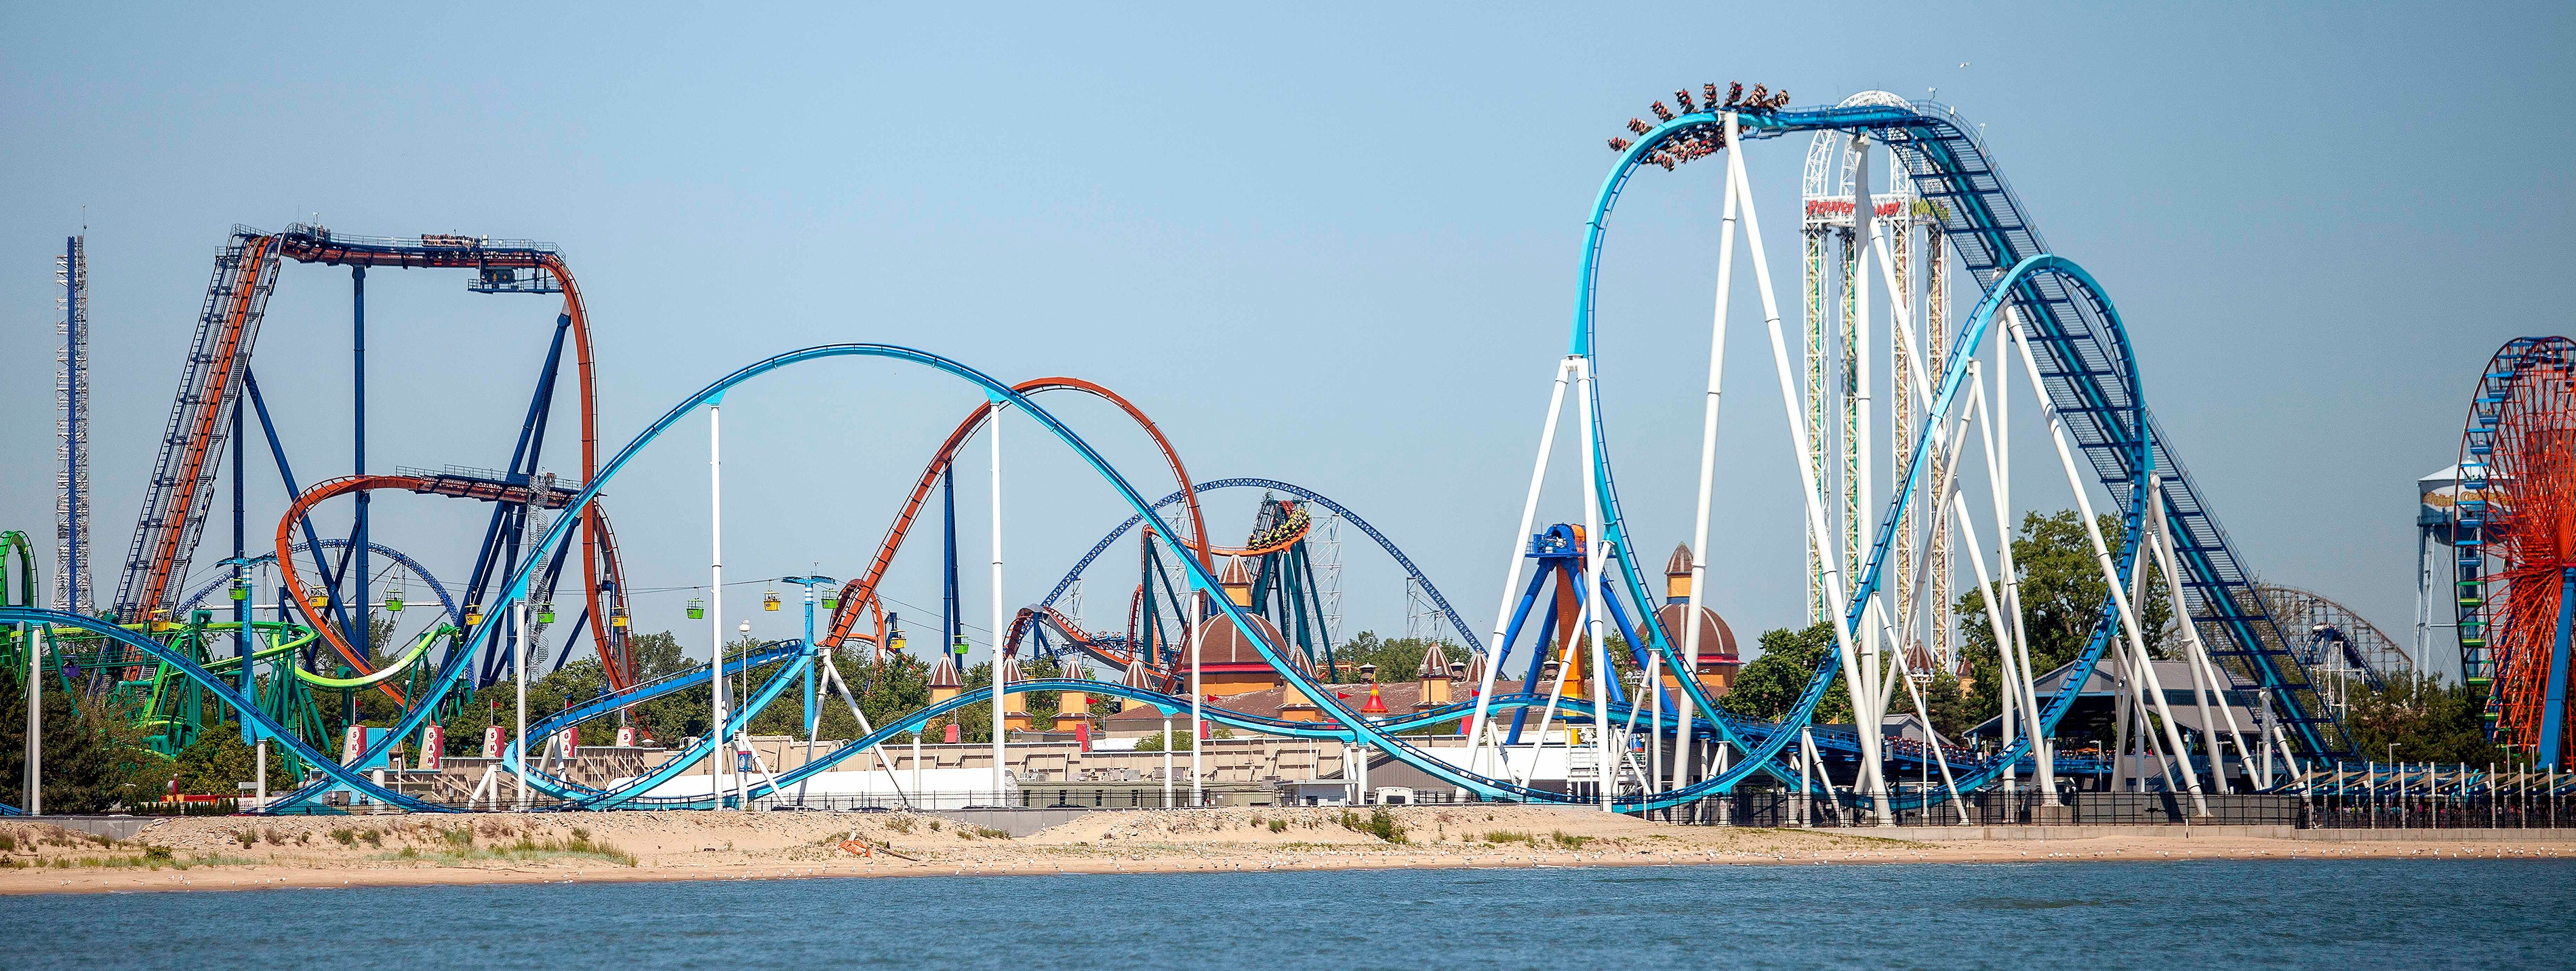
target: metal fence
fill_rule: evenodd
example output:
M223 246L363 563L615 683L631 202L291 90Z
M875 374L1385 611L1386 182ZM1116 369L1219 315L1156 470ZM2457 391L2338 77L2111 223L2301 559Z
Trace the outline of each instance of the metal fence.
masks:
M2576 826L2576 801L2546 792L2507 793L2395 797L2385 793L2316 797L2304 825L2316 828L2366 829L2538 829Z
M2296 795L2211 795L2204 798L2206 813L2187 794L2062 791L2052 803L2043 792L1970 792L1958 800L1896 810L1892 822L1899 827L2026 825L2059 826L2154 825L2301 825L2303 801ZM1803 796L1790 792L1766 791L1732 794L1654 815L1677 822L1754 827L1875 827L1882 824L1875 810L1823 795Z

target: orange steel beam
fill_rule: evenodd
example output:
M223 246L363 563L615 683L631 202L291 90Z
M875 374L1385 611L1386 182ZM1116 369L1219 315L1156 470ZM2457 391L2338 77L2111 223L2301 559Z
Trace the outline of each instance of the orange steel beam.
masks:
M306 615L312 629L360 675L372 673L373 669L364 655L352 648L335 625L323 621L310 606L309 596L292 556L292 532L306 511L318 503L343 494L377 488L399 488L423 492L429 487L425 479L409 476L368 475L343 477L317 483L291 504L279 521L275 534L275 552L281 575L296 609ZM400 705L408 704L403 694L388 681L379 683L374 687Z
M834 611L824 645L837 646L847 641L862 609L874 609L876 624L874 642L881 651L886 642L884 611L876 604L877 589L941 474L949 468L955 453L992 414L990 401L974 408L943 443L928 463L863 575L843 586L840 607ZM1020 383L1012 389L1024 395L1053 390L1079 391L1111 403L1129 415L1160 449L1181 487L1192 534L1204 537L1205 529L1197 496L1180 457L1167 438L1143 412L1121 396L1098 384L1070 377L1044 377ZM1199 551L1202 566L1213 573L1212 560L1207 550L1192 546Z
M582 482L592 479L597 469L596 372L590 330L578 285L559 254L543 252L426 249L393 254L354 248L324 238L278 234L252 238L244 247L245 278L233 296L214 367L209 368L203 400L229 400L238 390L231 387L241 346L240 339L269 249L296 262L429 268L533 267L547 270L560 284L574 347L579 400ZM603 511L595 505L584 513L582 530L585 598L593 620L592 637L605 665L616 668L612 658L624 652L612 649L612 609L625 605L625 594ZM190 429L180 477L167 507L184 520L195 506L198 480L222 408L206 409ZM139 602L146 611L163 603L185 524L162 530ZM614 601L603 606L603 558Z
M200 476L224 410L220 407L202 408L189 429L181 466L182 472L164 510L179 517L179 522L160 528L147 578L135 607L147 615L134 620L148 620L151 611L161 607L168 590L182 537L188 533L184 522L195 507ZM205 371L205 384L198 401L231 401L243 330L259 287L259 277L267 265L268 249L275 245L275 237L257 237L245 245L243 256L244 278L233 294L214 364Z

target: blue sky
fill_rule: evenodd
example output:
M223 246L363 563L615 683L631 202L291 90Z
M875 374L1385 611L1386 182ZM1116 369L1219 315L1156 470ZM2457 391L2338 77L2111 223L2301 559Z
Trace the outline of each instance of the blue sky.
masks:
M229 227L313 220L352 234L455 232L549 240L566 248L598 322L603 440L617 444L694 387L751 358L827 340L890 340L950 354L1010 380L1065 373L1119 388L1164 425L1198 475L1285 478L1352 505L1420 561L1474 625L1488 624L1554 358L1561 350L1586 205L1612 157L1601 141L1679 84L1760 80L1813 104L1871 88L1938 97L1975 121L2057 250L2100 276L2133 328L2153 405L2255 571L2345 600L2403 641L2413 608L2412 478L2452 462L2469 383L2504 338L2566 329L2548 282L2568 263L2571 17L2564 8L2287 7L1780 6L1619 9L1315 7L1244 13L1196 7L288 10L12 6L0 15L0 172L0 414L0 524L50 539L51 254L85 223L93 253L96 477L101 560L120 560L213 256ZM823 364L728 399L727 561L733 577L858 570L930 448L978 398L958 385L878 365ZM1641 178L1614 225L1605 269L1603 371L1624 497L1649 559L1687 532L1717 219L1715 165ZM369 279L373 465L502 465L555 311L548 299L468 294L456 273L379 271ZM1793 622L1802 608L1793 491L1765 354L1742 342L1732 360L1713 601L1747 632ZM342 270L287 266L255 358L305 479L347 470L347 292ZM1006 429L1006 602L1026 602L1123 515L1109 494L1024 423ZM703 423L692 423L609 490L638 586L698 583L706 562ZM378 501L379 537L461 575L479 510L397 496ZM1800 141L1778 140L1748 156L1787 288ZM1402 627L1402 583L1383 557L1351 543L1346 631ZM1151 493L1170 487L1145 443L1104 407L1067 402L1063 412ZM983 618L981 458L959 490L970 619ZM890 593L935 607L933 545L899 562ZM282 503L266 465L254 467L253 537L267 534ZM680 627L681 593L641 602L642 628ZM1219 502L1220 536L1248 528L1251 495ZM1549 518L1578 517L1571 489L1556 489ZM1113 596L1094 588L1092 619L1114 625Z

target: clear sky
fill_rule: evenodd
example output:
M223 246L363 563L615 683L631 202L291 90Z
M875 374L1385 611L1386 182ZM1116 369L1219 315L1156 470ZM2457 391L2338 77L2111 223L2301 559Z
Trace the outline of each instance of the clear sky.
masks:
M614 446L704 381L762 355L828 340L895 341L953 355L1004 378L1079 375L1126 392L1176 439L1196 477L1279 477L1336 497L1392 535L1479 627L1488 623L1572 294L1582 221L1623 121L1682 84L1764 81L1811 105L1873 88L1943 100L1977 123L2054 247L2100 276L2133 328L2152 404L2254 570L2344 600L2404 641L2413 614L2413 478L2451 463L2478 366L2509 336L2568 329L2550 288L2570 261L2569 130L2576 18L2563 6L2138 6L1628 5L1607 13L1539 8L894 7L737 10L626 7L128 8L23 4L0 10L0 415L0 522L51 543L51 255L86 224L92 256L98 587L111 592L212 262L230 226L312 221L357 234L464 233L554 241L566 249L598 324L603 441ZM731 577L858 571L930 449L978 397L960 386L877 364L828 363L735 394L727 406L727 558ZM1716 165L1642 176L1614 225L1603 282L1603 371L1624 500L1649 563L1688 531L1717 224ZM459 273L379 271L369 279L373 466L503 465L555 312L551 298L470 295ZM1738 342L1731 366L1713 601L1746 633L1797 621L1802 608L1793 485L1762 345ZM254 363L305 481L348 469L346 272L288 265ZM1006 602L1030 601L1124 511L1024 421L1006 428ZM609 490L637 586L700 583L707 561L703 422L692 421ZM392 495L377 502L378 535L460 580L481 510ZM1749 154L1783 288L1792 288L1798 139L1781 139ZM1350 533L1346 631L1402 628L1400 575ZM1171 487L1144 441L1102 406L1056 400L1149 493ZM969 618L985 618L981 450L959 490ZM934 544L899 562L889 593L935 609ZM264 457L254 467L253 546L271 532L281 501ZM682 592L639 600L639 628L681 627ZM1125 593L1098 579L1089 616L1114 628ZM1221 538L1248 529L1251 495L1218 502ZM2050 463L2032 460L2026 493L2045 503ZM1557 489L1545 514L1577 518L1572 489ZM219 526L196 562L221 559ZM550 466L575 465L562 435Z

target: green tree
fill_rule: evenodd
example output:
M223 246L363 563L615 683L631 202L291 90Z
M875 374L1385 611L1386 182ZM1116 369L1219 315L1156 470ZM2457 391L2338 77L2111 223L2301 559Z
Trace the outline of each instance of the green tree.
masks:
M1418 638L1383 639L1373 631L1361 631L1333 649L1333 669L1317 672L1332 683L1356 683L1362 680L1361 667L1375 664L1377 677L1381 683L1412 680L1417 676L1423 659L1434 641ZM1444 654L1453 662L1464 662L1466 658L1460 646L1454 642L1443 639L1438 641Z
M2390 758L2393 743L2395 760L2460 764L2476 767L2506 762L2506 754L2486 739L2483 726L2484 697L2464 686L2448 686L2429 676L2400 672L2389 676L2383 687L2374 691L2354 682L2344 723L2358 757L2375 760Z
M174 776L178 792L190 794L236 795L240 784L255 781L257 766L255 749L241 741L239 727L229 722L206 727L175 759ZM268 758L268 776L272 784L282 788L288 783L283 758L278 746L271 746Z
M2050 515L2027 513L2013 542L2014 565L2019 574L2018 587L2034 678L2074 660L2093 635L2109 594L2092 544L2078 512L2065 509ZM1970 676L1963 719L1974 725L2000 713L2000 666L1982 592L1972 587L1956 601L1963 656ZM2152 657L2163 658L2173 610L2160 573L2149 566L2139 609L2144 641ZM2125 532L2117 516L2103 515L2096 519L2108 547L2116 553L2124 541Z
M167 784L171 760L150 750L130 704L109 699L82 699L59 689L44 692L42 743L44 809L50 813L103 813L121 804L158 800ZM11 684L0 701L0 785L13 805L22 795L27 709L25 691Z
M1816 710L1814 719L1820 723L1850 723L1851 707L1840 671L1832 623L1817 623L1802 630L1776 629L1763 633L1758 640L1761 654L1741 669L1729 692L1716 701L1731 714L1774 721L1787 715L1820 665L1831 665L1837 668Z

